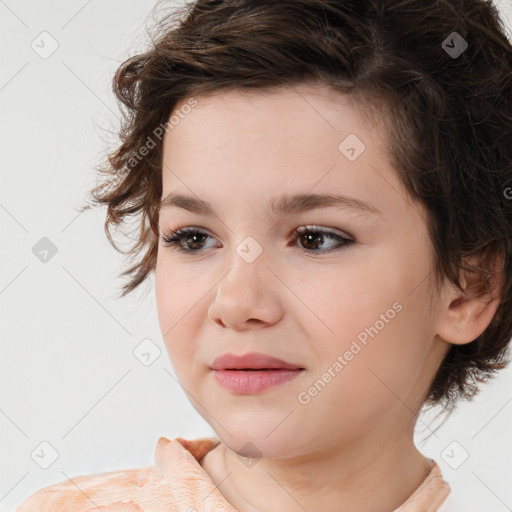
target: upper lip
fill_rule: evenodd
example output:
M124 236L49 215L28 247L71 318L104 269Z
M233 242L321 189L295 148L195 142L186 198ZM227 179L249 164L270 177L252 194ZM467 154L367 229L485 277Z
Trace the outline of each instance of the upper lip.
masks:
M239 369L305 369L299 366L265 354L253 352L241 355L226 353L216 358L210 366L211 369L216 370Z

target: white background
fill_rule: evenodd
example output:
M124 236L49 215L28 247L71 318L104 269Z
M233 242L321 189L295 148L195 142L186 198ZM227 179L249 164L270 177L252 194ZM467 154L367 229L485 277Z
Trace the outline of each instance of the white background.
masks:
M146 290L124 299L115 298L122 281L116 277L123 264L120 256L110 245L103 231L104 212L98 209L79 215L77 211L94 181L93 169L105 148L109 130L116 131L118 111L110 88L112 75L120 62L144 43L146 18L154 4L153 0L92 0L54 1L0 0L0 38L2 63L0 69L1 143L0 222L2 237L0 248L0 512L11 510L39 488L80 475L153 464L153 452L159 436L193 438L216 435L192 407L175 379L159 330L151 278ZM512 369L505 370L471 403L462 403L446 424L427 438L434 426L425 416L418 424L417 442L420 449L439 463L446 480L451 484L454 496L467 512L506 512L512 510ZM161 356L147 368L132 354L135 347L146 337L161 349ZM30 455L45 440L60 454L48 469L41 468ZM43 30L58 42L58 49L44 60L30 46ZM45 264L32 253L32 248L42 237L49 237L58 252ZM440 454L454 441L448 452L456 460L465 449L470 457L457 469L452 469ZM500 2L510 26L512 18L510 2Z

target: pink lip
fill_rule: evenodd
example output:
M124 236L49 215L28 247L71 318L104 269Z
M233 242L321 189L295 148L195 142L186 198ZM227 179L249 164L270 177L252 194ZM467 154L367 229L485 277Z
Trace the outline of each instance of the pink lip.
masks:
M213 370L213 374L218 384L232 392L243 394L252 394L262 392L272 387L282 384L295 378L303 371L302 369L286 370L278 370Z
M247 354L241 355L226 353L216 358L210 366L211 369L216 370L235 370L248 369L250 370L265 369L295 370L304 368L264 354L252 352Z
M256 353L251 353L239 356L234 354L225 354L216 358L213 362L210 367L213 371L214 377L219 385L235 393L248 394L258 393L291 380L298 376L305 369L296 365L264 354Z

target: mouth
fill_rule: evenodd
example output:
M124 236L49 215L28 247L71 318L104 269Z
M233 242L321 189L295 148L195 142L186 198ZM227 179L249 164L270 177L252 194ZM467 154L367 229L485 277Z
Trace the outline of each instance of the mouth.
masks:
M220 371L245 371L243 372L252 371L263 371L261 372L270 371L286 371L301 370L304 368L224 368L219 370Z
M304 367L265 354L255 353L250 353L245 355L225 354L216 358L210 366L215 382L232 393L244 395L260 393L292 381L304 372Z
M303 374L304 369L294 368L296 369L235 369L213 370L212 371L215 382L225 389L235 394L246 395L257 394L282 385L291 381Z
M288 362L265 354L257 353L250 353L242 355L231 354L227 353L217 357L210 366L211 370L234 371L260 371L291 370L304 370L305 368L299 365Z

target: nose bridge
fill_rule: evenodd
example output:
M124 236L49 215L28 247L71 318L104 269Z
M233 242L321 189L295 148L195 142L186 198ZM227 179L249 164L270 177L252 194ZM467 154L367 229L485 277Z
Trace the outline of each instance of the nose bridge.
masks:
M230 258L228 258L229 269L227 273L218 285L216 295L210 307L209 316L226 326L239 328L247 322L257 320L265 324L271 324L282 315L280 302L274 295L276 289L273 282L274 276L267 266L268 262L267 254L260 243L252 236L248 236L236 245Z
M230 270L226 278L229 281L235 281L237 286L242 286L246 283L251 286L259 283L263 283L263 275L269 272L266 266L268 261L267 254L262 245L254 237L249 235L244 238L241 242L234 246L232 256L229 260L231 265Z

